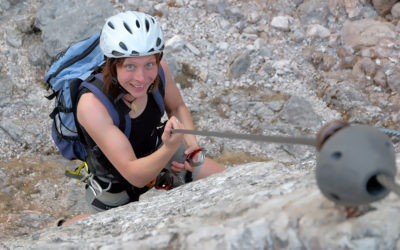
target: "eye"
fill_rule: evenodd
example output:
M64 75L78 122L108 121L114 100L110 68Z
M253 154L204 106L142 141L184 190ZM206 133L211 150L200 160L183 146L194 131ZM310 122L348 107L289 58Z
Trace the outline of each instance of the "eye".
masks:
M130 70L134 69L134 66L131 64L129 64L125 66L126 68L126 69Z
M151 68L153 65L153 63L147 63L146 66L147 68Z

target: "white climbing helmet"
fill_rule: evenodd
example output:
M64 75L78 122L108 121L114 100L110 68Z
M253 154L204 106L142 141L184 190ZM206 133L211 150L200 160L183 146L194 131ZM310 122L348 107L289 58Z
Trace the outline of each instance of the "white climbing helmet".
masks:
M103 27L100 39L100 47L105 56L112 58L130 57L150 55L163 52L164 46L164 38L159 24L153 17L144 13L132 11L127 11L113 16L108 19Z

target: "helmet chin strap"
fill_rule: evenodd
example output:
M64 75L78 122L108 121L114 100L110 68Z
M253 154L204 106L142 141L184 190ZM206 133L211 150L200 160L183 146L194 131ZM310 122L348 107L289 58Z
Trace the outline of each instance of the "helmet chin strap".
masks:
M112 78L112 83L118 86L121 91L122 89L122 92L117 96L113 102L114 102L115 105L121 98L127 94L129 94L129 92L122 87L119 83L116 77L114 75Z
M120 86L118 81L116 77L114 75L112 78L112 83L117 85L118 84Z

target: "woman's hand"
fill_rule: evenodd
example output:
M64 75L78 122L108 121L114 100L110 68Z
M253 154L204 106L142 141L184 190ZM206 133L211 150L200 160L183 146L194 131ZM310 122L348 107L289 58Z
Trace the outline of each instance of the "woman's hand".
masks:
M173 128L174 129L182 129L184 128L183 124L179 122L179 121L176 117L172 116L167 122L164 128L164 131L162 135L162 140L165 146L168 147L178 147L181 142L182 142L183 138L183 134L181 133L172 133Z
M175 172L179 173L179 172L187 170L188 171L193 172L195 169L195 167L192 167L189 163L188 161L183 162L185 163L180 163L176 161L173 161L171 164L171 169ZM195 150L199 148L195 146L190 146L184 151L185 155L187 155L195 151Z
M179 172L187 170L188 171L192 172L194 171L194 167L190 166L190 165L186 160L184 163L180 163L176 161L173 161L171 164L171 168L174 172L179 173Z

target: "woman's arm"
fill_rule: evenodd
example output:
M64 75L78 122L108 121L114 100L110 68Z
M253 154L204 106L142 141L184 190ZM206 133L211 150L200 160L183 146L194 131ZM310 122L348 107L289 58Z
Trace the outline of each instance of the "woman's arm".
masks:
M194 129L194 127L191 115L187 107L184 102L179 90L175 82L172 77L172 74L165 60L161 60L161 65L164 71L165 77L165 98L164 96L166 111L169 117L176 116L183 124L186 129ZM198 144L195 135L184 135L184 143L187 149L188 147L198 148Z
M159 173L177 149L182 139L182 135L178 134L171 134L171 129L183 128L182 124L177 122L176 118L171 118L166 124L162 138L164 144L155 152L149 156L137 159L132 147L128 139L118 127L114 125L112 120L106 108L94 94L90 93L85 93L80 99L77 109L77 117L79 122L85 129L116 169L120 172L123 177L136 187L142 187L154 179Z

